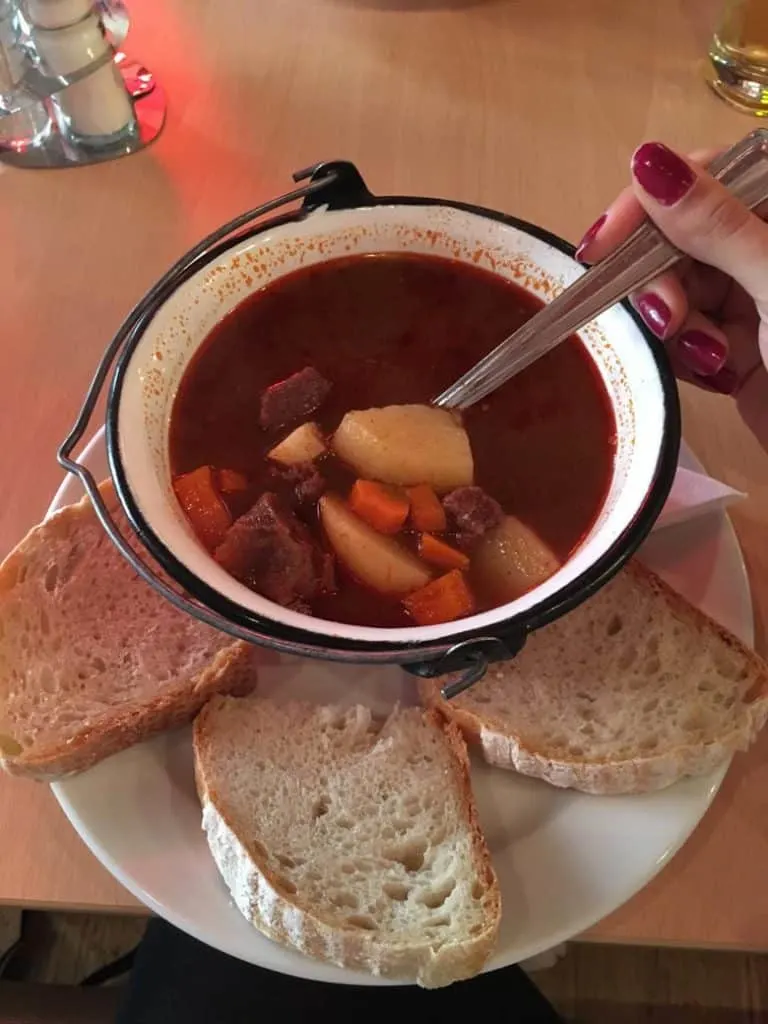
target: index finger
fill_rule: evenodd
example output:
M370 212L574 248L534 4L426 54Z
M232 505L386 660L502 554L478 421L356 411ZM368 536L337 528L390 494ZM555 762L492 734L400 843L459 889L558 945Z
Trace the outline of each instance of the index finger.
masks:
M576 258L583 262L592 264L600 261L612 252L633 232L638 228L647 215L635 196L631 187L627 187L588 230L576 250Z
M635 196L632 187L628 186L619 195L600 218L587 231L577 249L576 258L590 264L598 262L611 253L637 229L646 217L645 211ZM707 166L719 153L723 152L723 148L697 150L688 156L691 161L703 167Z

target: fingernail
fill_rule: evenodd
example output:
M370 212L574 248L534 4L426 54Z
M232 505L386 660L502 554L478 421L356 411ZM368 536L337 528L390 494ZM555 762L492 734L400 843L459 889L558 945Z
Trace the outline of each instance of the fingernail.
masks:
M660 338L664 338L669 327L672 315L671 311L663 299L654 293L643 293L635 298L634 305L648 327Z
M697 375L697 378L702 385L724 395L732 395L736 393L740 385L740 379L735 371L728 367L723 366L718 372L713 375Z
M714 377L724 366L728 353L727 347L722 341L699 330L686 330L678 337L678 351L681 359L689 369L698 375L709 378Z
M662 143L650 142L640 146L633 155L631 165L633 174L643 189L653 198L663 206L672 206L681 200L693 187L696 177L690 167L676 154Z
M604 213L594 222L584 235L576 250L575 257L580 260L588 247L596 238L605 223L608 215Z

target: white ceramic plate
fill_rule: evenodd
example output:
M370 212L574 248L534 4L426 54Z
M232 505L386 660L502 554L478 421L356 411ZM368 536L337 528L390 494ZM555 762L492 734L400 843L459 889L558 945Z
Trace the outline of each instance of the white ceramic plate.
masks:
M715 795L726 769L702 779L685 781L659 793L636 797L596 797L556 790L546 784L474 763L473 781L483 827L502 887L504 912L499 944L491 969L526 959L587 929L643 888L690 835ZM230 955L287 974L327 982L377 985L382 980L328 966L282 948L255 932L232 904L206 846L193 779L190 734L184 730L160 737L118 755L79 776L52 786L56 797L84 842L113 875L148 907L184 931ZM655 534L644 548L644 560L688 598L748 643L753 642L752 607L745 569L733 530L725 516L709 516ZM371 702L383 709L396 700L410 700L414 682L398 668L348 667L277 657L266 652L260 690L312 699ZM87 447L84 460L98 479L108 474L102 432ZM50 511L81 497L80 483L70 477L58 491ZM693 469L696 462L687 454L683 462Z

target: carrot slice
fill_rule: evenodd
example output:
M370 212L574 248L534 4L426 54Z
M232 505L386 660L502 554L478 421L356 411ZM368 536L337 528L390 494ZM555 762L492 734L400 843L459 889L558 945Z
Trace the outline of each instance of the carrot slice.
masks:
M198 538L208 550L213 550L222 540L232 521L231 514L216 488L214 478L214 471L211 466L202 466L191 472L175 478L173 482L174 491Z
M430 533L441 532L445 530L447 525L446 514L440 501L433 489L428 485L418 485L407 489L411 507L411 520L415 529Z
M349 497L349 507L353 512L379 532L386 534L395 534L401 529L407 518L409 510L409 503L406 497L395 489L375 482L360 479L354 484Z
M222 469L218 471L218 480L221 491L225 494L231 494L245 491L248 487L248 482L246 476L240 472L229 469Z
M465 570L469 568L470 561L467 555L428 533L422 533L419 539L418 546L419 554L424 560L442 568Z
M475 608L475 600L461 571L455 569L406 597L403 603L418 625L427 626L451 621L472 613Z

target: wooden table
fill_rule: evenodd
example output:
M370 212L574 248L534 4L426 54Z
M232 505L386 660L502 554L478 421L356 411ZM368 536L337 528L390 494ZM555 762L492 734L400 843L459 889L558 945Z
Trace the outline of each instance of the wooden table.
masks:
M42 514L61 476L54 457L105 343L133 302L184 249L224 219L285 189L292 171L323 158L348 157L357 162L374 190L448 196L508 210L575 240L626 181L629 153L643 139L662 138L684 149L736 139L752 124L711 97L701 82L699 68L718 0L578 0L377 0L133 0L129 48L158 74L171 97L168 127L153 149L124 161L69 172L0 171L0 379L4 384L0 410L0 550L7 551ZM647 889L590 934L593 939L768 950L768 739L767 735L748 756L738 758L713 808L686 847ZM2 778L0 782L0 901L42 907L137 911L140 907L94 860L68 825L46 787ZM765 653L768 621L768 456L746 430L728 399L685 393L686 437L711 471L750 495L734 515L752 579L760 649Z

